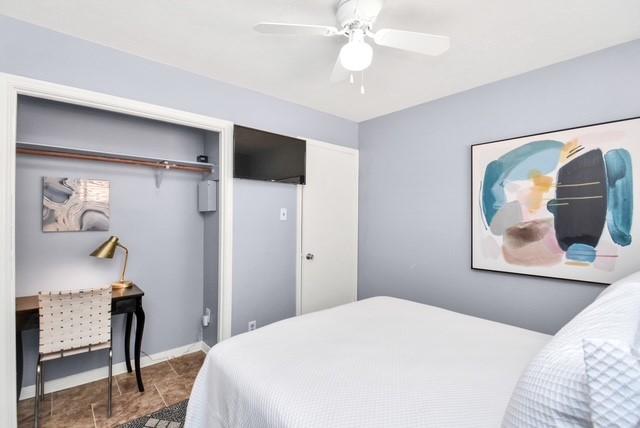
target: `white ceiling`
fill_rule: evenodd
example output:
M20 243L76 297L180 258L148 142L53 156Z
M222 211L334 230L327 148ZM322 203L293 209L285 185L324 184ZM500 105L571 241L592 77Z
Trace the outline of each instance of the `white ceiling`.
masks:
M439 57L426 57L376 46L373 64L365 73L366 95L360 95L357 87L346 83L330 84L329 77L342 40L337 39L263 35L252 31L252 25L261 20L335 25L334 0L0 0L0 13L25 21L173 66L356 121L361 121L631 40L640 38L640 0L388 0L375 26L441 34L451 36L451 50Z

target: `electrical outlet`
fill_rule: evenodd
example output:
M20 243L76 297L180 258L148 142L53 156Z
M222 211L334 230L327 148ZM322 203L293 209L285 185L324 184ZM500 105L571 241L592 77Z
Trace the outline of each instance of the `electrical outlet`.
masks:
M248 323L248 331L252 331L256 329L257 325L256 319Z
M208 308L205 309L205 314L203 315L202 320L203 327L205 327L209 326L211 318L211 310Z
M280 211L280 220L282 221L286 221L288 216L287 208L281 208Z

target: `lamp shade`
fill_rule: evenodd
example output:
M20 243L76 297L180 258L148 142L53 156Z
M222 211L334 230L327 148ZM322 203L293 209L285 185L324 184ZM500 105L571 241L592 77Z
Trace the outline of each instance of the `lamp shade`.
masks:
M108 240L101 244L98 248L93 251L90 255L98 258L109 259L113 259L117 246L118 246L119 238L112 235Z

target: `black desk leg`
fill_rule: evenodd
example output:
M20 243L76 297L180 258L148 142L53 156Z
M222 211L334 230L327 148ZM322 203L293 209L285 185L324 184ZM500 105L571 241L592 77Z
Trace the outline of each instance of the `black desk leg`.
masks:
M132 371L130 355L130 340L132 323L133 313L127 311L126 316L125 341L125 345L124 349L125 353L125 357L127 372L131 373Z
M16 357L17 379L17 399L19 400L20 396L22 383L23 373L23 354L22 335L22 331L18 328L16 331Z
M144 393L144 386L143 386L140 368L140 364L141 344L143 335L145 319L145 315L142 307L141 302L138 302L135 313L136 317L135 349L135 359L134 364L135 362L136 377L139 391Z

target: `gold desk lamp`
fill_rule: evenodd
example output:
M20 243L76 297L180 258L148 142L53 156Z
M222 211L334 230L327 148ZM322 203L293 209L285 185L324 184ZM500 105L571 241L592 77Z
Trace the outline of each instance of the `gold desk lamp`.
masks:
M119 237L111 236L108 240L103 243L89 255L103 259L112 259L114 256L116 248L119 247L125 251L125 257L124 264L120 279L118 282L112 283L112 287L118 289L132 287L132 281L125 280L125 276L128 258L128 250L126 247L119 243Z

